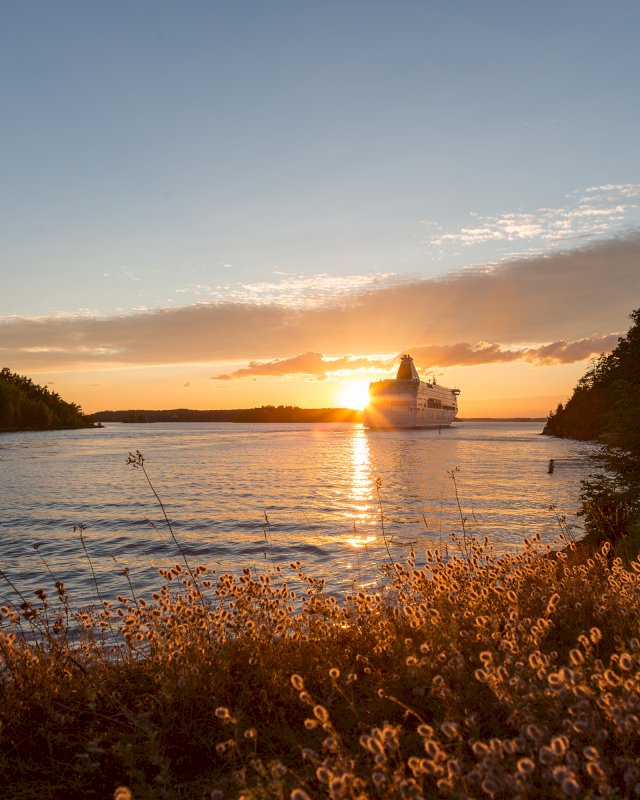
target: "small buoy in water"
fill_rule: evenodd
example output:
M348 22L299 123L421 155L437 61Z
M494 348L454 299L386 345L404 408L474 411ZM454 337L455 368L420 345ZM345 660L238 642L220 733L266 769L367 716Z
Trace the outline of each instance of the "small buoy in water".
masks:
M551 474L554 472L554 468L555 464L554 463L554 459L550 459L549 462L548 469L548 473Z

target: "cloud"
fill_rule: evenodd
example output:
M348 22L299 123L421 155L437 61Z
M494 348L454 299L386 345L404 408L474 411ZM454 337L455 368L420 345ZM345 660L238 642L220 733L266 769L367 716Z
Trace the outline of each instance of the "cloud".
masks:
M267 376L303 375L323 378L342 371L351 371L359 369L383 368L389 364L388 359L342 357L334 358L326 357L316 352L309 352L287 359L278 359L267 362L250 362L248 366L234 371L230 373L213 376L213 379L227 380L246 377Z
M606 336L586 338L573 342L560 341L527 351L524 359L542 364L561 363L572 363L588 359L593 356L612 351L618 345L619 334L611 334Z
M474 345L467 343L444 345L415 346L408 349L420 371L426 371L435 367L469 366L482 364L521 361L545 365L574 363L604 352L610 352L618 343L618 333L604 336L581 339L573 342L561 341L534 347L505 348L498 344L481 343ZM248 366L229 373L216 375L211 379L226 380L260 376L272 376L301 375L317 378L325 378L341 373L365 370L387 371L392 369L397 362L397 358L379 357L359 358L351 357L331 358L316 352L309 352L290 358L265 362L251 361Z
M263 305L276 303L293 308L311 309L349 296L354 293L396 284L403 280L395 273L377 273L365 275L331 275L323 273L312 275L281 272L276 270L274 280L235 284L216 285L192 284L175 290L177 294L189 295L217 302L222 301L247 302Z
M512 243L527 240L537 240L548 243L557 243L564 240L603 235L614 230L637 205L629 202L640 196L640 184L610 184L590 187L579 194L574 193L569 197L570 203L566 208L540 208L533 212L511 212L491 217L472 214L475 224L432 236L429 241L430 246L441 247L448 244L459 244L465 247L492 242Z
M535 347L505 348L498 344L480 343L476 346L467 343L413 347L411 353L419 369L427 370L433 367L465 366L490 363L506 363L520 360L538 364L566 364L585 360L592 356L611 351L618 343L619 334L608 335L581 339L573 342L559 341Z
M545 342L574 343L557 346L577 347L576 342L628 329L628 316L640 298L640 234L631 234L567 251L514 260L506 264L466 270L445 277L355 290L310 308L273 302L210 302L176 308L146 310L104 318L87 315L46 318L10 318L0 322L0 363L21 371L58 368L78 369L90 366L268 361L298 357L300 353L359 356L393 355L414 346L442 346L457 342L499 342L502 348L527 347Z

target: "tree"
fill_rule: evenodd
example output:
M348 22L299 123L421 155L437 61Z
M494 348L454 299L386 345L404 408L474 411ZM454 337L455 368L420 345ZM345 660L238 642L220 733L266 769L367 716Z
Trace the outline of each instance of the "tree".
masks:
M591 539L597 543L604 539L615 540L640 530L640 309L631 312L632 325L625 337L621 337L613 352L593 360L564 407L560 404L549 416L543 432L552 435L580 439L601 441L606 447L604 452L607 471L583 482L581 495L582 505L580 513L585 519L585 526Z
M13 373L7 366L0 370L0 430L8 431L23 430L40 430L90 427L93 423L83 415L79 406L62 400L57 393L50 392L48 388L35 384L30 378Z

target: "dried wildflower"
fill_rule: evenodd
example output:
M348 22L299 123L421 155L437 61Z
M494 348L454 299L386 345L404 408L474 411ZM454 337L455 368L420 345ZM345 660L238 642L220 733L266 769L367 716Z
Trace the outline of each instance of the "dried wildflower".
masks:
M321 783L329 783L333 777L333 773L325 766L321 766L316 769L316 776Z
M447 770L449 778L458 778L461 774L462 770L461 769L460 762L454 758L450 758L447 763Z
M627 652L620 654L618 663L621 669L625 671L631 671L633 667L633 659Z
M612 669L607 669L604 673L604 677L606 681L610 686L615 687L619 686L622 682L622 680Z
M574 666L578 666L584 663L584 656L582 652L578 649L574 648L575 649L570 650L569 655L571 662Z
M383 788L387 781L387 779L384 773L376 770L377 771L372 772L371 777L372 782L375 788L378 792L382 792Z
M527 736L535 742L539 742L544 735L544 731L539 726L532 722L525 727L524 731Z
M450 722L446 722L441 725L441 729L445 736L451 740L460 738L460 726L456 723Z
M572 777L565 777L561 784L561 788L564 794L570 797L578 797L581 791L581 788L578 782Z
M560 597L558 593L554 593L549 599L547 604L546 613L549 615L553 613L559 603Z
M499 784L495 780L488 777L484 779L481 785L482 790L490 797L495 796L499 792L500 788Z
M313 709L313 713L317 720L322 723L326 723L329 719L329 716L325 708L321 705L316 705Z
M301 692L304 688L304 682L301 676L297 674L293 674L290 678L291 683L294 689Z
M550 747L546 746L542 746L539 750L538 755L538 759L540 763L546 766L550 766L556 762L556 756L554 752Z
M311 800L311 797L302 788L298 787L292 791L290 796L290 800Z
M551 739L550 746L554 753L558 756L564 755L568 748L569 741L566 736L558 736Z

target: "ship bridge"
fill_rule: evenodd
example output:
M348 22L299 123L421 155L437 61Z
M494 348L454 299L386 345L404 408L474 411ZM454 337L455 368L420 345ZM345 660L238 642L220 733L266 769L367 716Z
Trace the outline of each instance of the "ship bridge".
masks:
M402 355L396 378L396 380L405 380L420 381L420 378L418 374L412 358L410 355Z

